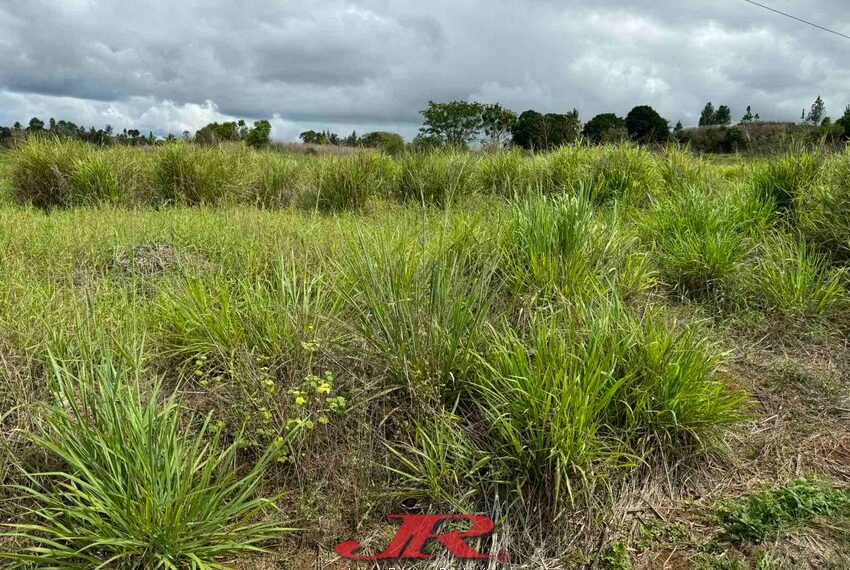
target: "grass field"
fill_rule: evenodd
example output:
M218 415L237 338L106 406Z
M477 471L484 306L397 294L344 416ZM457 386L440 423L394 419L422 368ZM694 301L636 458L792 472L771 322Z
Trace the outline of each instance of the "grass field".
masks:
M399 512L482 512L499 520L499 534L481 548L510 550L517 568L847 568L850 564L850 274L850 156L800 149L769 159L710 164L677 149L653 152L635 146L571 147L531 157L510 151L493 154L298 156L233 147L96 150L76 143L34 142L0 156L0 405L5 532L0 547L16 567L121 568L347 568L333 553L333 545L354 536L382 550L395 528L384 515Z

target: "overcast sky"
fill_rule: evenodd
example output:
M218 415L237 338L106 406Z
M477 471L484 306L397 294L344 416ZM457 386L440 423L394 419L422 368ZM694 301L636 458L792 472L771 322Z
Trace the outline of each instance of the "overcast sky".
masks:
M499 102L519 112L531 108L546 112L565 112L576 106L585 121L600 112L626 113L637 104L650 104L673 123L695 124L703 103L730 104L737 120L749 105L765 119L799 120L801 110L821 94L835 119L850 101L850 41L736 0L243 0L0 0L0 125L27 121L31 116L65 118L82 124L178 133L195 130L213 120L273 118L273 138L293 141L301 130L330 128L343 134L381 129L415 136L426 102L457 99ZM764 3L850 35L850 0L759 0Z

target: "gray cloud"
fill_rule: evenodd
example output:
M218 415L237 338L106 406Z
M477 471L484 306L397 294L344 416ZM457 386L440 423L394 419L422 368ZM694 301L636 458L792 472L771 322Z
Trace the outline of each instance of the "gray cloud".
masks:
M672 121L693 124L706 100L731 105L737 117L750 104L765 118L792 120L819 94L835 116L850 102L850 72L844 63L850 58L850 42L735 0L720 3L695 0L598 0L592 4L575 0L281 0L146 2L107 0L0 0L0 125L34 116L55 116L95 125L107 123L158 131L195 130L211 119L274 117L274 137L291 140L303 128L392 129L413 136L427 100L472 99L501 102L517 110L565 111L577 106L585 120L600 112L626 113L635 104L651 104ZM772 5L850 34L850 15L845 0L768 0Z

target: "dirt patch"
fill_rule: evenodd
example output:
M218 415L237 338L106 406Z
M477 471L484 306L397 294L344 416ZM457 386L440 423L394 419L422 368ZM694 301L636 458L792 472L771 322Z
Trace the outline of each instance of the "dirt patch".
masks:
M186 266L199 265L199 260L194 256L178 250L173 246L165 244L141 244L128 249L117 250L110 264L112 268L127 274L154 277L162 275L169 271Z

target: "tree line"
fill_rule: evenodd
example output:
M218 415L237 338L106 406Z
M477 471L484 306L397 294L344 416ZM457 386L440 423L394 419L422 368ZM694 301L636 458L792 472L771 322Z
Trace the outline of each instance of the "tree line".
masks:
M12 140L30 135L51 134L62 138L79 140L101 146L120 145L142 146L159 144L179 140L175 135L169 134L162 138L156 137L152 131L145 135L137 129L127 129L117 132L108 123L103 129L97 129L93 126L87 129L70 121L50 119L47 124L37 117L32 117L26 127L17 121L10 127L0 126L0 144L10 144ZM215 122L207 124L193 135L188 131L183 132L182 139L200 144L217 144L222 142L241 141L255 148L267 146L271 141L271 123L265 119L256 121L250 126L243 120L219 123Z
M687 144L702 152L726 152L775 146L791 137L809 142L826 141L834 143L850 140L850 104L846 107L841 117L834 121L827 115L825 102L819 95L814 103L802 112L799 124L764 121L749 105L737 124L733 126L732 111L728 105L708 103L701 110L698 128L685 129L680 121L671 130L670 123L649 105L636 106L624 117L611 113L601 113L582 124L577 108L564 113L543 113L530 109L519 114L497 103L485 104L472 101L430 102L422 112L423 124L419 133L409 146L416 150L444 147L467 148L475 144L498 148L508 146L537 151L555 148L583 139L592 144L614 143L627 140L642 144L662 144L672 140ZM76 139L103 146L115 144L132 145L152 145L179 139L171 134L159 139L151 131L146 135L134 128L116 132L110 124L101 129L86 128L69 121L49 119L48 124L34 116L25 127L18 122L10 127L0 126L0 144L8 144L15 138L31 133L51 133L60 137ZM224 142L242 142L254 148L261 148L271 143L271 123L263 118L250 125L243 120L208 124L193 134L183 131L182 139L200 144L218 144ZM301 132L300 139L307 144L377 148L392 154L398 154L409 148L400 134L379 130L358 136L356 131L343 138L329 130Z

